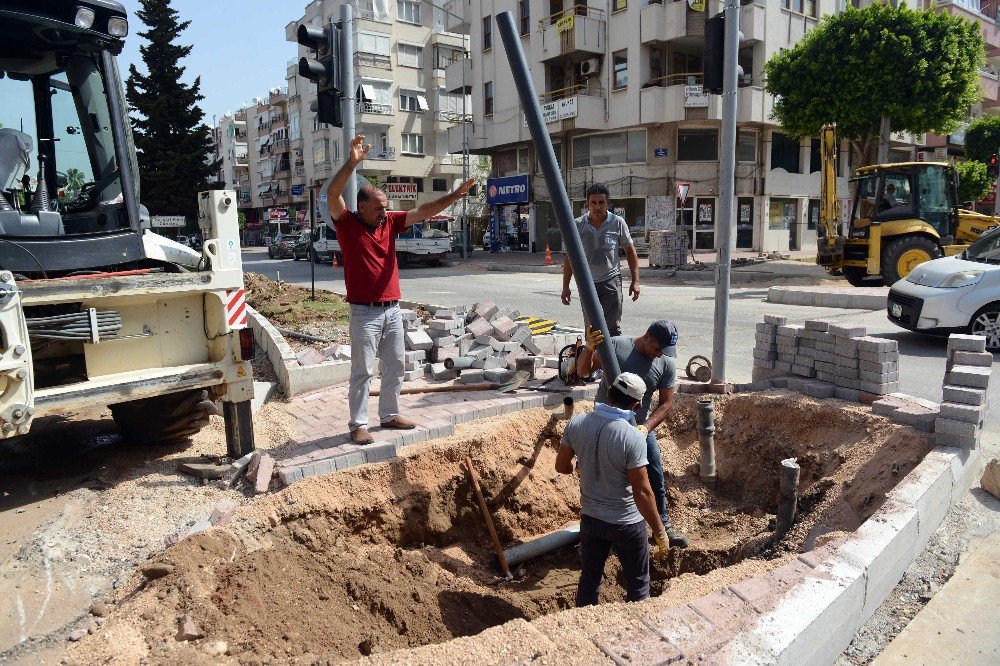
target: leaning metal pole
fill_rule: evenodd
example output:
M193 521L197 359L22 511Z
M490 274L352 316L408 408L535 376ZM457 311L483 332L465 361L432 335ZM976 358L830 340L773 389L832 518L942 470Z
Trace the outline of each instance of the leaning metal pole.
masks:
M556 219L559 225L567 255L570 261L583 308L585 319L609 337L606 321L598 299L592 276L572 213L568 196L562 181L550 139L541 115L541 109L511 12L505 11L497 14L496 19L503 46L510 64L519 97L550 196ZM607 381L613 381L620 371L616 357L608 344L601 344L597 349Z
M340 6L340 18L341 28L340 35L341 85L343 97L342 117L344 138L342 146L342 155L347 158L351 140L355 137L356 131L355 125L356 95L354 83L353 7L346 2ZM344 189L342 194L347 210L354 212L357 208L357 170L355 170Z
M719 221L717 237L716 283L712 367L714 384L726 382L726 346L727 342L731 260L734 241L732 231L734 225L736 121L737 105L737 74L739 43L740 5L739 0L727 0L725 10L725 32L720 163L720 186Z

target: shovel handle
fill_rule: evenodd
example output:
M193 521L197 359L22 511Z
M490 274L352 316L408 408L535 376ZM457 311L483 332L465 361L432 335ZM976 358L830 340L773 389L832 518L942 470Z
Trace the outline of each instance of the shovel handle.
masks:
M504 575L508 580L512 578L504 554L502 546L499 540L487 505L483 496L475 474L471 457L466 457L465 464L485 523L492 541L493 547Z

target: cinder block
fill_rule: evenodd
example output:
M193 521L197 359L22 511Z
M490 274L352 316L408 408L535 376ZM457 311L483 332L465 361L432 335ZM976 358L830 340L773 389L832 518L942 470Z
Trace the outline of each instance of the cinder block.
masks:
M413 350L411 351L405 351L404 357L406 362L418 362L422 361L426 359L427 352L424 350Z
M947 374L947 383L952 385L984 389L988 388L991 368L986 368L973 366L955 365L951 369Z
M764 314L764 323L769 325L778 326L782 326L787 324L787 317L783 316L776 315L770 314Z
M404 371L403 376L403 381L413 381L419 378L424 374L421 366L417 368L412 370L408 370Z
M984 405L986 392L982 389L971 388L958 386L946 385L943 388L943 399L947 402L971 405Z
M434 345L433 341L424 330L417 330L415 331L409 331L404 333L405 345L408 350L430 350Z
M984 336L969 335L961 334L951 334L948 339L948 348L949 352L956 351L961 351L979 353L984 353L986 350L986 341Z
M954 364L959 365L982 367L991 367L993 363L994 359L993 355L986 352L982 353L954 350L951 354L951 360Z
M978 424L982 422L984 417L985 407L947 402L943 402L940 406L940 414L941 418Z

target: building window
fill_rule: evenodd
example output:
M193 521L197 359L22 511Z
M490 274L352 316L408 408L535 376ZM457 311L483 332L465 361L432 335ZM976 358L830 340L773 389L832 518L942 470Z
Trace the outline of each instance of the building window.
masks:
M799 141L777 132L772 133L771 156L770 170L782 169L789 173L800 173L800 148Z
M397 16L398 20L410 23L421 24L420 7L420 3L416 1L406 0L397 0Z
M656 47L651 47L649 51L649 58L650 76L649 83L653 85L663 85L664 69L664 50Z
M519 0L519 14L520 36L527 36L530 32L530 9L529 0Z
M677 161L718 161L718 131L713 129L680 129L678 133Z
M816 0L782 0L782 5L784 8L797 13L812 17L816 17Z
M422 155L424 154L424 138L422 134L408 133L401 134L402 145L401 152L409 154Z
M399 66L414 67L418 68L422 67L422 47L416 45L399 42L397 42L397 60Z
M633 130L625 132L615 132L576 138L573 141L573 168L603 165L646 162L646 130Z
M626 88L628 84L628 68L627 49L613 53L613 89L617 90Z
M624 11L627 7L627 0L612 0L612 12Z
M494 104L493 82L484 82L484 116L490 116L493 114Z
M358 31L357 36L357 44L356 48L359 53L364 53L388 56L390 55L390 50L391 36L388 34L370 31Z
M487 16L482 19L483 31L483 35L482 42L484 51L489 51L492 47L492 16Z
M428 102L422 91L415 91L400 89L399 94L399 107L401 111L421 112L429 110Z
M737 152L737 160L741 163L757 163L757 158L756 148L757 146L757 132L744 132L742 131L738 133Z
M313 141L313 160L314 164L326 163L328 160L328 139L317 139Z
M432 185L433 191L438 192L442 192L447 191L447 183L446 179L433 178L432 181Z

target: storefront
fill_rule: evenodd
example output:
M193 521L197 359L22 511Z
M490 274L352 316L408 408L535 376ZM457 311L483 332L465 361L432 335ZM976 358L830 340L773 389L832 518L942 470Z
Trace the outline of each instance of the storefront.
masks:
M689 197L682 203L680 199L676 200L677 222L690 247L700 250L710 250L715 249L715 227L717 215L717 201L715 197Z
M492 178L487 180L487 202L489 206L490 225L484 241L490 252L531 251L529 230L528 183L528 175L518 175L501 178Z

